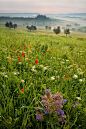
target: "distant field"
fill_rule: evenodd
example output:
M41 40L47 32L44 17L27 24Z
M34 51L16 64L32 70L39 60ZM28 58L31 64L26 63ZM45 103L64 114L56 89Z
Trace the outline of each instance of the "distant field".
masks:
M5 27L4 25L0 25L0 88L0 112L1 110L0 117L0 128L3 129L61 129L86 129L86 33L71 32L67 37L63 32L57 35L52 31L40 30L41 28L35 31L29 31L24 27L20 26L14 30L15 29L10 29Z

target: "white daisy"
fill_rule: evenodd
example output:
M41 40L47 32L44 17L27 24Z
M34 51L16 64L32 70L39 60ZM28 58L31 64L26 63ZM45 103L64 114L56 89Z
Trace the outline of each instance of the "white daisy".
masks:
M78 77L78 76L74 74L73 77L75 79L79 78Z

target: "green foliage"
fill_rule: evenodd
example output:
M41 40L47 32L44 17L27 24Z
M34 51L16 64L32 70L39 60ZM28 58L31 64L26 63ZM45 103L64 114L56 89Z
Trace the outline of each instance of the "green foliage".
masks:
M0 105L0 129L37 129L41 127L43 129L51 129L50 123L51 121L47 123L42 121L36 120L35 114L36 114L35 108L42 105L40 96L44 94L45 89L50 89L52 94L59 93L68 101L64 105L63 109L66 115L66 122L62 124L57 122L58 126L54 127L57 129L72 129L70 128L77 129L85 129L86 125L85 126L86 110L86 86L85 88L86 82L86 51L85 38L77 37L65 37L61 35L57 35L41 31L31 32L27 32L27 30L18 29L16 30L10 30L5 27L0 25L0 32L1 36L0 41ZM75 108L73 107L78 100L79 104ZM35 60L38 60L38 63L35 63ZM23 52L26 55L22 55ZM18 60L21 59L21 61ZM53 129L53 123L52 126Z

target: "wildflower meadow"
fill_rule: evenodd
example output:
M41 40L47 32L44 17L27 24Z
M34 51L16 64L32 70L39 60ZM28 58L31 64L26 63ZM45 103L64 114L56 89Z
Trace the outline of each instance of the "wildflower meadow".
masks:
M0 25L0 129L86 129L86 36L73 35L71 34L67 36L63 34L56 35L51 31L33 31L29 32L27 29L23 29L19 28L15 30L7 28L3 25Z

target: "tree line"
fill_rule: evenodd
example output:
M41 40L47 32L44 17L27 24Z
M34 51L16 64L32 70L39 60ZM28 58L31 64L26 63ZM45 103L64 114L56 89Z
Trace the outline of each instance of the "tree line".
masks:
M6 22L5 26L9 28L9 29L14 28L14 29L17 28L17 24L13 24L12 22ZM37 27L32 25L30 26L27 25L26 28L31 31L31 30L35 31L33 30L37 30ZM53 30L55 34L59 34L61 31L60 26L58 26L58 27L53 29ZM65 33L67 37L67 34L70 34L70 30L68 29L64 29L64 35ZM46 29L51 29L51 27L49 26L45 26Z

